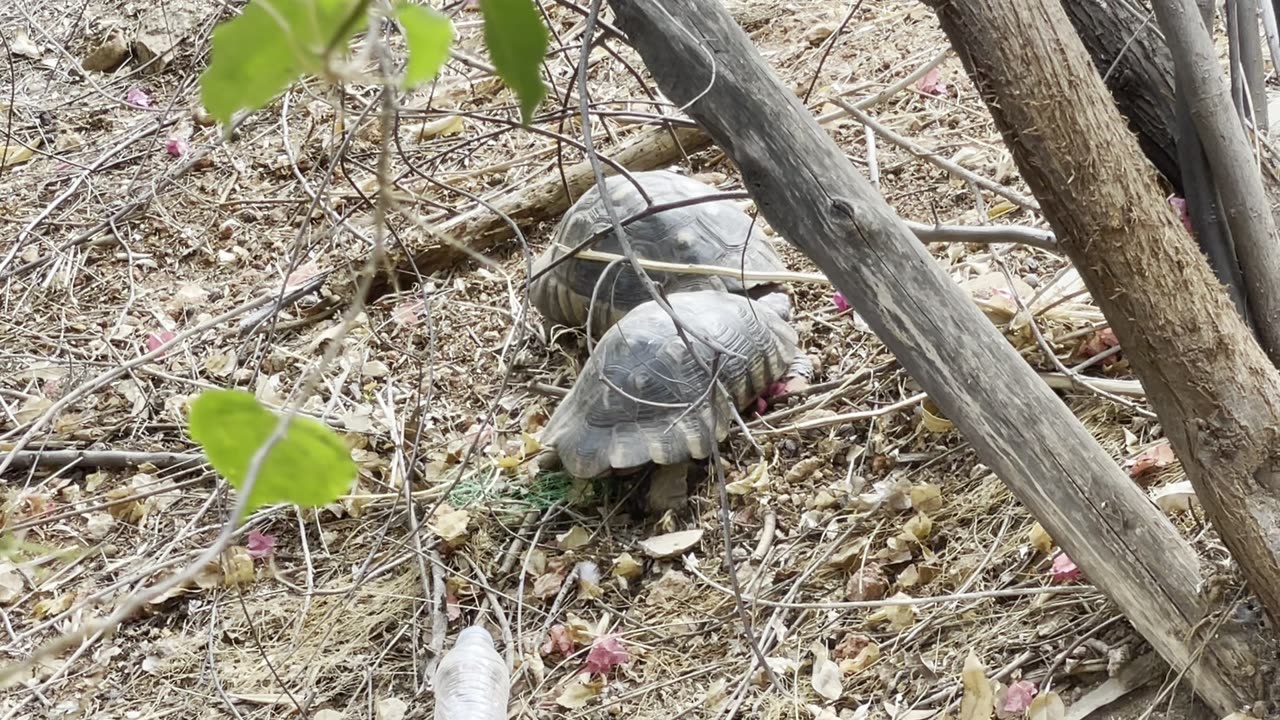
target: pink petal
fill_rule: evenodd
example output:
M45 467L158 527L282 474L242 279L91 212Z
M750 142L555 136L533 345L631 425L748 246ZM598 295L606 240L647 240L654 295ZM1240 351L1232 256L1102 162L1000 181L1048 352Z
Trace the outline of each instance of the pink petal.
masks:
M850 305L844 295L839 290L832 296L832 301L840 312L849 311Z
M169 155L173 157L180 157L188 152L189 148L189 144L186 140L175 138L171 138L166 141L165 147Z
M1187 204L1185 199L1175 194L1168 197L1167 201L1175 210L1178 214L1188 232L1194 232L1189 215Z
M548 635L541 648L541 653L545 656L555 654L559 654L566 657L572 654L576 648L572 637L566 626L562 624L555 624L548 630Z
M1064 553L1059 553L1054 558L1051 570L1051 574L1055 582L1069 582L1080 578L1082 574L1077 565Z
M153 352L160 347L174 338L177 334L167 330L153 333L148 336L146 340L146 348L148 353Z
M1010 685L1007 690L1004 703L1002 708L1005 713L1018 716L1023 715L1038 692L1036 684L1026 680L1018 680Z
M618 665L628 662L630 657L628 652L617 635L609 635L596 638L588 652L583 672L605 674Z
M273 535L261 533L260 531L251 530L246 539L246 547L250 556L255 559L267 557L273 554L276 539Z
M916 83L917 89L923 93L935 96L945 96L947 93L947 85L941 81L939 69L935 67L930 71Z
M129 90L126 95L126 101L128 104L143 108L151 108L151 102L147 93L140 88L134 87Z

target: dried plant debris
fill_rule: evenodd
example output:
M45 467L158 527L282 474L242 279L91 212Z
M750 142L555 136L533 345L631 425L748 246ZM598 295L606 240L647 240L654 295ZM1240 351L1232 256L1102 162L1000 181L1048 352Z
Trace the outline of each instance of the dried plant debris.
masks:
M576 104L561 107L582 44L583 6L541 3L553 30L543 78L553 87L532 132L520 130L514 98L488 70L476 3L457 5L458 51L436 84L403 94L394 137L382 135L373 87L300 85L240 123L230 143L200 106L197 87L217 13L188 1L148 8L52 0L0 19L17 71L0 75L0 107L11 122L0 155L0 212L9 241L0 255L0 451L9 451L32 423L45 422L22 453L81 452L59 464L9 469L0 485L0 664L26 660L37 647L109 614L144 587L172 578L215 539L235 497L198 458L184 424L192 400L206 387L238 387L273 408L285 407L325 353L334 354L298 410L336 430L351 449L358 480L336 503L303 510L271 505L253 512L217 559L125 621L110 638L32 665L0 699L0 716L288 718L305 709L318 719L429 717L429 672L465 624L485 624L512 665L512 717L799 718L1061 717L1076 696L1122 666L1112 651L1138 642L1124 621L990 472L843 299L827 284L793 283L796 329L816 374L748 412L720 449L724 473L690 472L689 499L646 512L643 489L629 477L579 479L540 467L542 428L583 365L587 344L577 331L544 327L524 294L528 259L545 249L556 216L524 191L581 160ZM865 129L828 100L870 96L909 76L947 46L930 12L915 0L865 3L846 26L843 7L814 0L733 2L727 4L778 74L797 89L861 170L871 172ZM1132 382L1125 356L1060 255L1031 247L930 243L932 254L1038 371L1056 373L1051 355L1092 382ZM952 56L870 110L881 123L986 177L1027 193L958 60ZM1063 398L1114 456L1203 550L1215 543L1156 424L1131 408L1068 383ZM922 223L1044 225L1041 219L881 140L874 167L881 191L903 217ZM356 281L377 238L394 250L439 242L438 225L482 210L474 198L527 202L515 217L523 237L490 244L481 262L425 267L357 307ZM633 51L613 39L592 53L588 76L598 148L607 154L649 132L644 119L666 107ZM735 168L712 147L680 159L679 169L728 191L742 187ZM379 155L385 145L393 184L385 236L376 231ZM817 269L758 217L792 272ZM129 362L129 371L105 383L95 379ZM180 337L164 355L134 362ZM266 304L232 312L257 296Z

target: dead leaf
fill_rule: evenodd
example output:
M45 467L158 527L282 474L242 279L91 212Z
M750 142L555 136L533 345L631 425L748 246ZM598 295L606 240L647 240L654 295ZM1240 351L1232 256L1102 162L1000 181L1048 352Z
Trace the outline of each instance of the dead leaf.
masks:
M375 427L372 416L372 407L365 405L357 405L350 410L341 414L339 418L346 430L355 433L368 433L374 430Z
M7 604L11 602L21 594L23 587L23 580L21 575L17 571L16 566L10 563L2 562L0 565L0 604Z
M819 643L815 643L810 647L814 657L811 684L816 692L829 701L833 702L839 699L843 694L842 674L838 665L830 660L827 649Z
M544 600L552 598L558 595L563 584L565 575L558 572L548 572L535 579L532 590L533 594L537 597Z
M242 587L251 584L255 578L255 574L252 558L247 549L241 546L232 546L223 553L222 560L223 580L225 587Z
M36 395L29 397L14 413L15 420L20 424L26 424L30 423L41 416L47 410L53 406L53 401L47 398Z
M173 307L176 309L195 308L199 308L207 304L209 296L208 291L201 286L193 283L187 283L178 287L173 296Z
M234 351L224 352L219 351L211 353L204 358L203 365L205 371L216 377L223 378L227 378L236 367L237 361L236 355Z
M870 642L863 647L851 658L843 660L839 663L842 672L849 675L860 673L874 665L879 659L881 655L879 644Z
M377 702L375 709L377 720L403 720L407 714L408 706L406 702L398 698L385 698Z
M922 483L912 487L910 493L911 507L922 513L935 513L940 510L942 506L941 491L939 487L931 483Z
M858 537L837 549L830 555L827 561L828 565L845 569L850 569L862 563L869 541L867 537Z
M40 48L32 41L26 31L22 29L18 29L14 34L13 38L10 42L10 48L14 54L26 57L32 59L40 59L42 55Z
M912 487L909 481L901 475L886 478L875 483L871 492L861 494L857 499L859 505L866 510L871 510L884 506L899 512L911 509L912 505L911 493Z
M959 714L959 720L990 720L994 712L994 693L990 683L985 674L986 668L974 654L970 653L966 659L962 673L963 694Z
M390 368L383 362L379 360L371 360L364 363L361 369L363 376L370 378L379 378L386 377L390 372Z
M903 531L904 538L922 542L930 536L932 529L932 521L928 516L922 513L919 513L904 524Z
M726 692L727 686L727 681L723 678L717 678L709 686L703 698L702 704L708 710L714 712L718 712L728 700L728 696Z
M1173 483L1158 489L1153 493L1152 498L1157 505L1167 514L1189 512L1191 508L1199 506L1198 498L1194 489L1189 481Z
M417 133L417 140L426 140L436 137L453 135L463 132L465 125L463 115L448 115L422 124Z
M1152 469L1157 469L1165 467L1176 461L1176 457L1168 440L1162 440L1146 449L1138 455L1126 461L1131 478L1136 478Z
M1027 711L1027 720L1062 720L1065 716L1065 704L1056 692L1051 691L1038 696L1031 701Z
M726 490L730 495L745 496L767 489L770 485L770 481L766 463L760 462L750 467L746 475L739 479L726 484Z
M794 464L785 474L783 480L784 484L802 483L817 473L824 467L828 465L828 459L821 457L812 457L800 461Z
M602 691L605 685L605 681L592 682L589 675L579 674L574 677L564 688L555 701L557 705L570 710L583 708Z
M0 145L0 164L7 168L26 162L34 156L34 150L32 146L19 144L10 144L8 145Z
M905 629L911 627L914 623L917 610L915 606L902 604L886 606L883 610L884 615L888 620L891 626L896 629ZM903 593L897 593L890 599L908 599L911 597Z
M571 529L557 536L557 543L562 550L573 550L587 544L590 539L591 535L587 530L579 525L574 525Z
M1047 554L1053 550L1054 542L1052 538L1039 522L1035 522L1028 533L1028 540L1034 549L1042 553Z
M469 513L464 510L454 510L446 504L442 503L437 510L431 527L438 536L447 543L452 545L466 538L468 533L467 526L469 522Z
M651 557L658 559L667 558L681 555L698 545L704 533L703 529L695 529L664 534L649 538L639 543L642 550Z
M870 562L851 575L846 584L846 599L851 602L874 601L882 599L885 595L889 587L889 580L878 563Z
M101 539L107 536L114 527L116 522L116 518L106 511L93 512L86 516L86 534L92 539Z
M925 709L919 708L913 709L909 706L905 708L900 709L891 701L885 700L882 705L892 720L929 720L938 715L941 711L934 709Z
M643 565L637 561L628 553L623 553L613 560L612 575L629 580L634 580L640 577L643 571Z
M651 606L663 606L684 602L693 591L693 582L688 575L674 569L669 569L658 580L648 586L648 593L644 603Z
M896 580L899 587L906 588L912 588L927 584L933 580L937 575L937 569L930 566L911 564L898 573Z

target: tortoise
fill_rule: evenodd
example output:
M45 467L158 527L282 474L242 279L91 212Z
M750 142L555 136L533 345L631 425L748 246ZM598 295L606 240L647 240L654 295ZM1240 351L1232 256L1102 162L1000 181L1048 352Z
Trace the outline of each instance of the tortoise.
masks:
M773 246L752 217L730 200L721 199L661 210L626 224L623 231L637 258L673 263L711 265L754 271L786 271L786 267ZM560 263L530 284L530 297L535 307L551 322L570 327L586 327L590 310L592 336L597 338L631 309L653 298L640 278L627 262L609 263L575 257ZM536 259L532 277L595 233L605 233L589 248L620 255L622 251L597 185L582 195L570 208L555 229L550 246ZM657 206L718 193L716 188L693 178L664 170L631 173L635 184L623 176L611 176L604 181L620 222L650 207L636 187L637 183ZM742 282L741 278L645 271L667 293L709 289L746 293L760 287L761 293L776 290L774 283L755 281ZM592 311L592 298L598 284L600 288Z
M570 391L551 416L540 437L548 456L539 459L544 469L560 465L571 475L582 479L622 474L650 465L682 465L709 457L713 444L725 439L733 419L728 403L740 410L769 391L776 381L789 374L807 377L813 367L806 355L797 352L798 332L789 324L791 299L785 292L771 292L758 300L721 290L701 290L675 293L667 299L690 344L680 338L671 316L655 300L639 304L603 334ZM720 346L719 373L724 391L708 393L709 373L717 348L697 338L703 337Z

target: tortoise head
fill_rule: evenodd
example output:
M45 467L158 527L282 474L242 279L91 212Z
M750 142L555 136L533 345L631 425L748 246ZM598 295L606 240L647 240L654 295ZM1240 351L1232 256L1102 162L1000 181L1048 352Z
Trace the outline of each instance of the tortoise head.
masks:
M792 301L792 292L789 287L776 284L772 284L754 289L763 291L758 294L754 292L750 294L756 302L772 310L785 320L791 320L793 306Z

